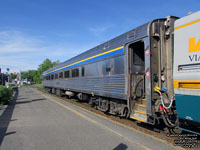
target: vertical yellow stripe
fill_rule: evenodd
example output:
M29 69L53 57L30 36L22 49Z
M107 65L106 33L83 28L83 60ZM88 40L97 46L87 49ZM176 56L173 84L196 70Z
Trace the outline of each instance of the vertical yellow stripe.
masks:
M131 93L130 81L130 73L129 75L129 98L131 95L130 91Z

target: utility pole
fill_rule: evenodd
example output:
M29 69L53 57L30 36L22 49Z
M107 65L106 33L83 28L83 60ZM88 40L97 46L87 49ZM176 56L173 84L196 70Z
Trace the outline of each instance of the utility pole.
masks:
M8 81L9 84L9 70L11 69L7 68Z
M1 71L1 67L0 69L1 81L2 86L3 84L3 73Z

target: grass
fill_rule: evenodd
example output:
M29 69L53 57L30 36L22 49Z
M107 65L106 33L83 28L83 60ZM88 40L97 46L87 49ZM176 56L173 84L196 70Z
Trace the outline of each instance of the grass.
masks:
M37 83L35 84L31 85L33 86L42 87L43 86L42 83Z

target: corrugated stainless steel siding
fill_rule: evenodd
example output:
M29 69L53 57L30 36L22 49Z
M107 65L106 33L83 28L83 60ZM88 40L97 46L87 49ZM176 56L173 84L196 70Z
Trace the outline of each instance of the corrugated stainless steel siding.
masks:
M49 82L44 81L44 86L49 87L59 88L67 90L67 89L71 90L80 91L87 93L94 93L95 95L112 97L113 98L126 98L127 96L126 88L125 84L125 76L123 75L117 75L113 76L109 76L88 78L67 79L69 80L60 79L53 81L47 81Z

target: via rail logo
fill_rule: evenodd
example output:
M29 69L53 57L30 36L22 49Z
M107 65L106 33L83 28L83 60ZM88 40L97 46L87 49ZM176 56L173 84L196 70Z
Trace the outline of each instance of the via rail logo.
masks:
M197 43L196 45L195 41L196 43L196 39L197 38L193 37L189 39L189 49L188 49L190 54L192 52L200 51L200 38Z
M189 45L188 52L191 53L200 51L200 40L199 38L196 44L196 38L194 37L190 38L189 39ZM191 54L189 55L189 59L191 63L196 63L200 62L200 55L197 53L193 54Z

